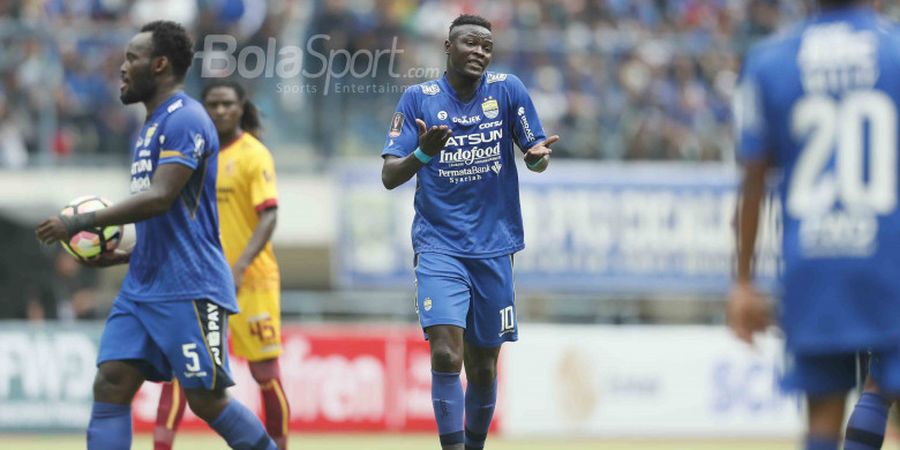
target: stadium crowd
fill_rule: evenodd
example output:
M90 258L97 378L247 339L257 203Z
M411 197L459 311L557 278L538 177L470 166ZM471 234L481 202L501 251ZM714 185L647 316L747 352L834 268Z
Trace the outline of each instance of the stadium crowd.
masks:
M475 11L493 21L497 42L492 69L518 74L529 88L548 131L562 135L555 156L618 160L731 160L730 99L743 53L752 42L806 13L804 0L594 0L503 0L487 3L464 0L447 1L325 0L294 2L283 0L26 0L1 3L0 41L0 167L96 162L123 164L129 160L127 149L141 119L136 108L122 108L117 96L122 44L141 23L164 17L190 25L200 46L211 33L236 36L234 55L250 45L266 49L272 37L277 49L292 45L324 55L343 48L353 55L365 50L398 48L397 67L383 64L361 76L288 78L264 75L243 80L263 112L267 126L265 137L277 156L302 146L323 162L336 157L376 155L399 91L389 89L440 76L448 18L462 11ZM199 61L194 61L187 89L198 90L201 84ZM318 59L305 54L302 67L313 74L323 69ZM339 54L330 70L336 73L348 68Z

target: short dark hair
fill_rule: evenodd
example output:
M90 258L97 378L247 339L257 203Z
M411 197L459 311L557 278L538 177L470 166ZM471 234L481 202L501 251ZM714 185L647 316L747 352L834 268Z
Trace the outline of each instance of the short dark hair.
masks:
M453 28L464 25L474 25L486 28L486 29L491 30L491 24L488 20L483 17L476 15L462 14L452 21L449 29L452 33Z
M167 57L172 67L174 74L179 80L183 79L192 62L194 54L193 48L194 44L184 27L176 22L159 20L145 24L139 32L152 32L152 56L156 57L161 56Z

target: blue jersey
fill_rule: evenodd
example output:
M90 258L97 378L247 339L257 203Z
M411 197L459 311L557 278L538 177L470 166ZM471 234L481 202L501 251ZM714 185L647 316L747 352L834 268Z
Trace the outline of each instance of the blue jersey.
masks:
M428 127L446 125L454 132L443 149L433 160L418 171L415 198L415 216L412 228L413 249L416 253L433 252L468 258L490 258L514 253L525 248L513 141L523 152L545 138L536 110L522 82L515 75L487 72L483 76L473 98L467 104L460 101L445 77L413 86L405 91L392 118L382 155L405 157L417 148L418 130L415 120L422 119Z
M782 323L790 351L810 354L896 346L900 341L900 213L897 208L898 188L898 110L900 92L900 35L894 26L866 7L825 12L792 30L754 47L745 61L736 107L739 129L739 156L746 161L767 161L781 168L784 175L778 190L783 216L783 272L781 276Z
M120 295L134 301L210 300L233 312L237 311L233 280L220 243L215 189L219 144L215 127L202 105L184 93L177 93L158 106L148 117L135 145L131 173L131 194L149 189L155 170L162 164L181 164L195 171L176 199L165 213L135 224L137 236L129 267Z

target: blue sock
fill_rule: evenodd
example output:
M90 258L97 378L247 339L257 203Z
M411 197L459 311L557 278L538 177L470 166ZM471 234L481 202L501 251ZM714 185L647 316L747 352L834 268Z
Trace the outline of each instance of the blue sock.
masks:
M459 372L451 373L445 373L432 371L432 399L441 445L446 446L462 444L464 440L463 424L464 408L464 396Z
M90 422L87 431L87 450L130 450L132 442L132 428L131 405L104 403L95 401L92 406Z
M497 384L495 379L490 384L484 385L468 384L465 395L465 446L466 450L479 450L483 449L494 411L496 402L497 392Z
M208 424L222 437L233 450L278 450L276 444L266 433L260 421L252 412L237 401L231 400L214 421Z
M867 392L862 394L851 415L847 427L844 446L844 450L879 450L883 444L890 402L877 394Z
M804 446L804 450L838 450L838 441L836 440L825 438L821 438L808 436Z

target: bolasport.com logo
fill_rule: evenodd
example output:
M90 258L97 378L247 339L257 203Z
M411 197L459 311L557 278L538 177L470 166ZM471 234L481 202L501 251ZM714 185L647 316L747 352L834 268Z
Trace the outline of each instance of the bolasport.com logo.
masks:
M402 93L405 89L428 79L438 78L443 71L438 68L410 67L403 70L399 61L405 50L398 47L398 37L392 37L390 48L356 49L333 48L332 37L326 34L311 35L303 45L278 45L276 38L268 38L265 46L251 45L241 46L234 36L223 34L211 34L204 38L202 49L195 54L195 59L200 59L201 78L227 78L236 76L242 79L277 79L276 90L284 94L337 94Z

